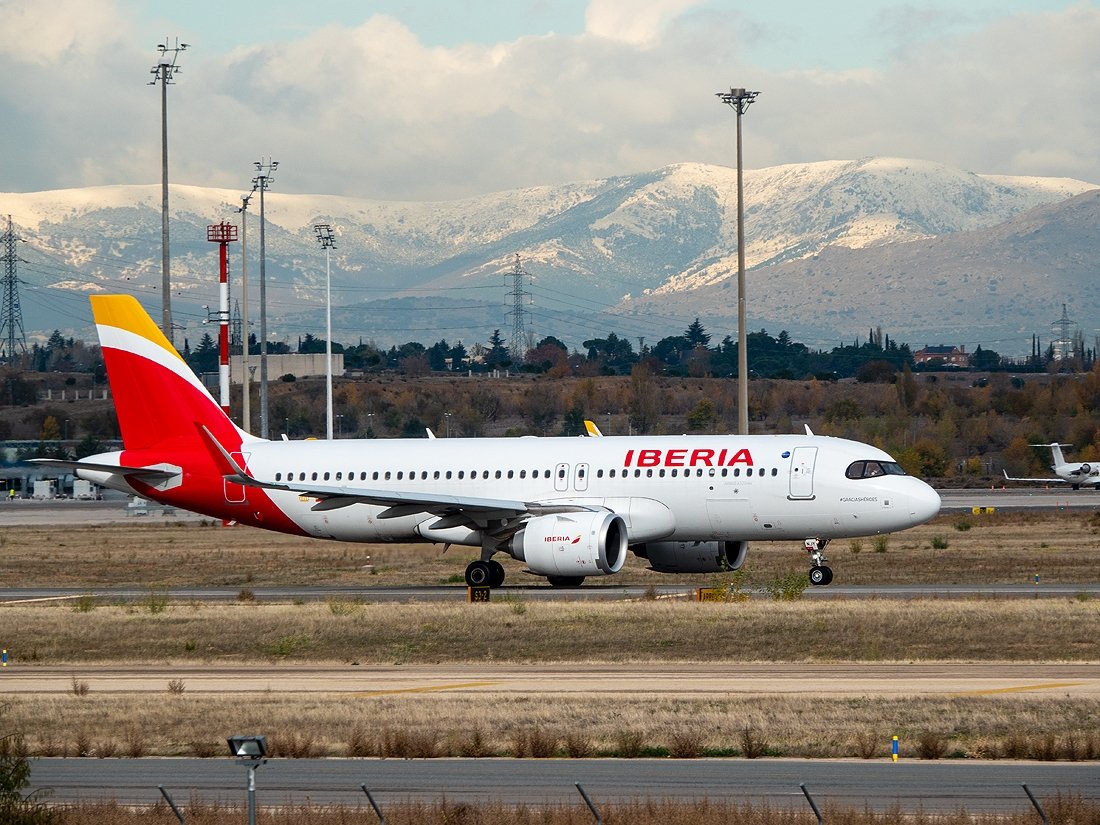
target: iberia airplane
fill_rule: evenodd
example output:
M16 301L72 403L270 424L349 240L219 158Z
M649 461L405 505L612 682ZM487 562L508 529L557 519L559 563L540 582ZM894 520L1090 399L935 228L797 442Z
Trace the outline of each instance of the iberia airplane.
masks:
M494 555L514 558L554 586L577 586L587 577L618 573L630 551L661 572L699 573L732 570L742 566L749 541L804 541L811 560L810 580L825 585L833 579L822 550L829 539L880 534L920 525L938 513L941 499L929 485L906 474L887 452L855 441L811 435L756 435L267 441L235 427L134 297L119 295L91 298L125 448L72 462L42 460L51 465L72 467L81 479L217 518L291 534L354 542L432 542L480 547L480 558L466 567L469 586L500 586L505 570Z

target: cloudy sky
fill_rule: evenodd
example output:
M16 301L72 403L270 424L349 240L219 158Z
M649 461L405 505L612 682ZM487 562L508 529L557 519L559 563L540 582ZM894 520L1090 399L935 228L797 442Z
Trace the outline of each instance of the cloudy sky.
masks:
M713 95L734 85L762 92L744 120L746 167L883 155L930 159L975 172L1070 177L1100 183L1100 3L1057 0L768 0L329 0L312 4L279 0L0 0L0 191L32 191L100 184L159 182L160 175L160 89L148 85L159 43L189 43L168 98L172 182L247 190L254 160L274 157L280 164L273 190L400 200L449 199L500 190L630 173L686 160L733 165L734 116Z

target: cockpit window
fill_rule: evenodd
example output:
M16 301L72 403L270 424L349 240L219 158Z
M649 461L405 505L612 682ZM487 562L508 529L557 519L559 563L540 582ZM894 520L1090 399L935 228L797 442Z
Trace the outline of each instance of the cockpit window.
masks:
M873 478L885 475L907 475L898 463L874 460L853 462L846 470L846 476L851 479Z

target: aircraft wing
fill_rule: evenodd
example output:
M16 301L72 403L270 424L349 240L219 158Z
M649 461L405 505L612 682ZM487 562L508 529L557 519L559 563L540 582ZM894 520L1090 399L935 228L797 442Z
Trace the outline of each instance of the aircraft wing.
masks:
M1004 473L1006 480L1042 483L1068 483L1066 479L1059 477L1033 478L1010 477L1005 469Z
M218 456L225 480L245 486L296 493L300 496L318 499L311 509L318 511L329 511L361 503L387 507L377 517L381 519L395 518L426 512L441 516L450 516L455 525L470 522L481 525L491 520L508 520L527 515L542 515L552 513L585 511L591 509L582 505L546 504L507 499L497 499L386 489L364 488L348 485L327 485L310 482L269 482L256 479L235 460L203 426L209 444L215 448L211 453Z

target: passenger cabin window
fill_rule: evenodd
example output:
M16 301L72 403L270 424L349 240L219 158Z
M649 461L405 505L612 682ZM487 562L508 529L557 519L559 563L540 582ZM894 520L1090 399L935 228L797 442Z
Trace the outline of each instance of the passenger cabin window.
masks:
M871 460L853 462L847 469L845 474L848 479L857 479L872 478L887 475L906 475L904 469L896 462Z

